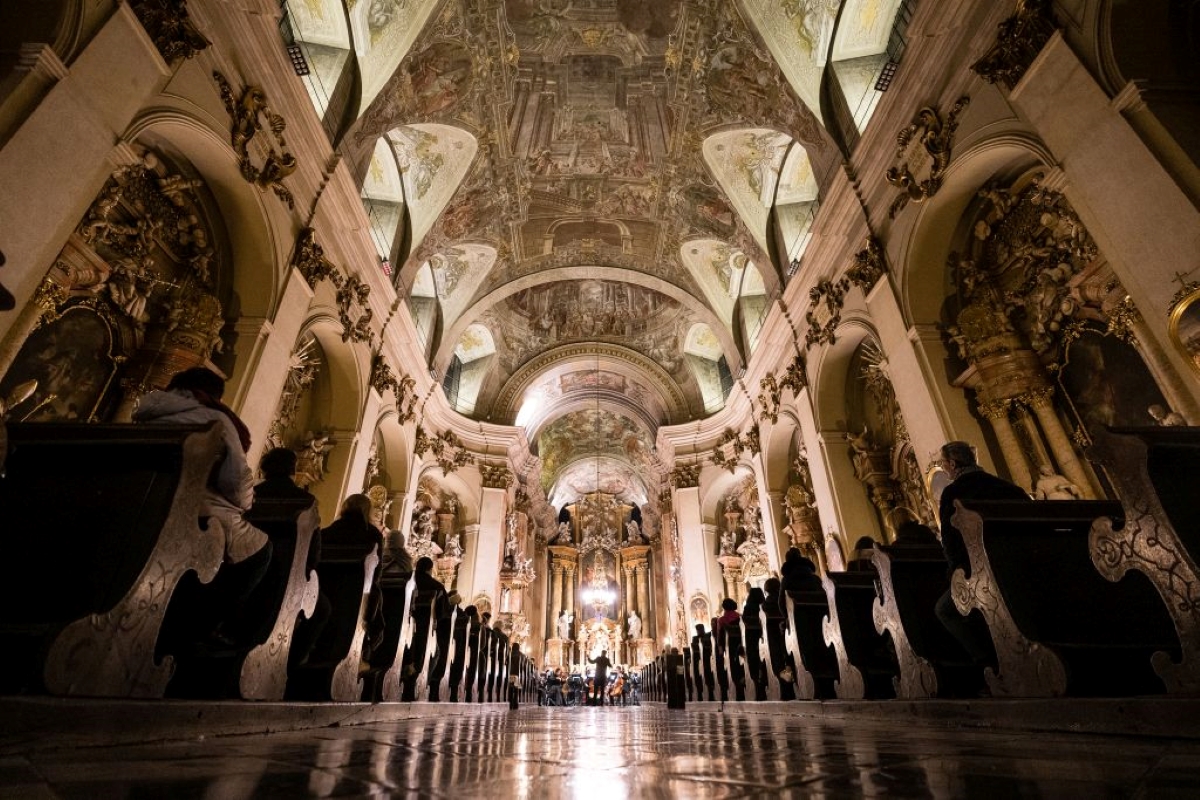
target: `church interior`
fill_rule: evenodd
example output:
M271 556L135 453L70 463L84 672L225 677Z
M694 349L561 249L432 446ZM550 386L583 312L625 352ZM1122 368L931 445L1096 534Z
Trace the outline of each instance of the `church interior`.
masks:
M1194 796L1200 782L1200 502L1200 3L1184 0L6 0L0 4L0 489L6 557L0 571L0 796L480 796ZM207 416L147 425L153 398L180 394ZM219 493L222 470L235 462L261 487L236 509ZM268 544L249 558L232 547L242 524ZM1017 494L971 494L963 487L983 473ZM282 459L289 495L267 494ZM178 383L197 372L218 382L212 391Z

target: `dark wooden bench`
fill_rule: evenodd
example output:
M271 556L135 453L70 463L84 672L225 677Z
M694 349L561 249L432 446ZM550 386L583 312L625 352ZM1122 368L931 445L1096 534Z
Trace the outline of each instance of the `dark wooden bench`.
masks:
M935 610L938 600L950 588L945 555L937 543L932 546L876 546L872 559L879 578L880 596L873 606L873 617L877 632L889 632L896 654L900 673L894 682L895 696L906 699L934 697L974 697L983 685L982 669L973 663L968 653L938 620Z
M1143 573L1131 572L1115 585L1101 577L1094 568L1087 547L1092 523L1099 517L1120 518L1121 504L1105 501L959 501L952 522L962 534L970 557L971 577L957 569L952 578L953 597L960 614L978 608L987 620L998 661L999 672L984 671L993 694L1011 696L1122 696L1162 692L1165 688L1151 666L1151 655L1159 650L1179 657L1179 646L1174 627L1158 593Z
M833 649L826 643L824 635L824 622L829 613L828 598L824 590L785 591L788 627L787 638L788 650L797 666L796 672L797 696L801 699L830 699L836 696L835 683L839 677L837 657Z
M180 631L173 635L165 628L158 648L175 655L178 667L167 692L176 697L235 698L276 701L285 698L290 648L299 615L311 616L318 596L317 577L306 574L307 553L320 521L310 499L258 499L244 518L268 535L272 548L271 560L264 575L236 616L224 627L242 645L229 651L198 650L188 644L200 630ZM168 619L187 620L209 601L205 588L188 575L168 613ZM176 604L195 608L181 610Z
M1200 503L1197 499L1196 475L1200 474L1200 427L1117 428L1098 432L1088 452L1089 458L1101 465L1122 500L1125 523L1123 527L1103 518L1094 523L1089 543L1092 559L1100 573L1110 580L1119 581L1132 569L1145 575L1155 587L1170 613L1182 650L1178 661L1167 650L1152 657L1153 666L1171 693L1200 694Z
M368 656L368 669L363 676L363 700L369 702L391 701L400 700L400 678L403 661L403 649L407 640L411 616L408 611L415 585L411 572L402 573L396 570L385 568L380 577L380 588L384 626L383 638Z
M885 699L895 697L893 681L900 671L890 641L876 630L873 617L873 607L878 596L875 571L865 571L827 573L823 580L829 603L830 613L823 626L825 642L834 648L838 662L839 680L835 687L839 699Z
M9 423L6 471L0 482L0 508L4 508L4 565L0 570L0 646L4 651L2 679L4 691L45 691L61 695L136 697L161 697L175 669L172 659L155 659L155 647L166 608L181 576L190 571L209 582L222 562L223 540L218 532L201 529L199 513L206 482L225 445L218 426L169 426Z
M290 673L287 694L289 699L317 701L331 700L342 702L358 701L365 691L360 673L366 628L365 614L380 558L378 546L374 545L364 553L362 544L344 545L327 541L322 544L321 556L316 570L321 589L330 603L331 614L315 645L307 663L293 667Z
M449 667L455 655L455 641L453 635L457 615L460 613L457 607L449 608L449 613L441 616L435 621L434 634L436 649L430 665L428 700L436 703L449 695Z
M696 701L715 701L715 676L712 659L713 651L712 634L707 632L698 632L692 639L693 654L695 659L694 678L696 685Z
M764 617L760 610L759 614L742 614L742 624L745 652L745 663L750 685L753 689L753 699L757 701L767 701L771 682L766 662L762 656L764 641ZM772 699L779 700L777 682L773 694Z
M454 649L450 664L448 679L448 697L450 702L458 702L460 698L460 691L466 671L469 657L468 639L471 619L459 608L456 613L452 636Z
M776 603L766 603L764 607L764 628L767 642L770 671L772 678L768 689L769 699L787 701L796 700L795 685L795 667L787 651L784 610ZM773 696L772 691L778 691L778 697Z
M738 624L726 626L722 629L717 629L714 622L714 629L720 631L714 635L717 639L717 679L722 703L730 699L728 690L731 683L734 691L733 699L739 702L746 701L746 678L744 632L740 618Z
M407 624L410 628L403 656L403 666L400 680L402 691L400 699L407 702L417 701L427 694L430 683L430 669L436 645L436 606L446 601L444 590L439 587L421 588L420 582L414 575L414 588L410 605L410 618Z

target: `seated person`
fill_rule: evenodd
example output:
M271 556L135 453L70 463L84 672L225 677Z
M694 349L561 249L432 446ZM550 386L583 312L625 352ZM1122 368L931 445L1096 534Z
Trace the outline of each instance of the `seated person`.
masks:
M799 554L795 559L789 561L785 566L791 565L789 569L785 570L781 583L781 591L824 591L823 583L816 573L816 565L809 559ZM781 594L781 603L785 602Z
M294 481L298 458L295 452L287 448L274 448L263 455L258 468L265 479L254 487L255 499L287 499L306 500L311 504L309 513L316 514L317 500L312 494L296 485ZM318 584L318 595L312 616L298 621L289 655L289 666L302 666L307 664L312 651L329 620L332 610L330 601ZM312 576L320 560L322 543L321 532L318 528L313 532L306 559L306 575Z
M343 502L338 520L320 531L321 547L326 550L336 550L344 558L367 557L373 548L382 557L383 541L382 533L370 522L371 502L365 494L355 494L347 497ZM368 650L382 640L383 632L382 595L379 585L381 565L377 564L373 575L366 613L367 627L364 649Z
M855 558L848 563L847 568L847 572L873 571L874 567L871 556L876 541L871 536L862 536L855 542Z
M737 609L738 608L736 600L729 598L725 598L722 602L723 613L720 617L716 618L714 629L718 633L717 642L719 646L723 646L725 640L724 636L725 632L729 627L736 626L740 621L741 617Z
M243 516L253 503L252 476L244 454L250 447L250 432L235 413L221 402L225 386L224 380L209 369L197 367L175 374L165 390L151 391L140 399L133 416L135 422L154 424L193 424L219 422L225 444L225 451L213 472L201 503L201 516L217 521L224 535L224 564L204 592L203 611L197 623L208 627L210 644L227 647L235 644L221 630L222 625L236 613L267 571L273 549L266 534L246 521Z

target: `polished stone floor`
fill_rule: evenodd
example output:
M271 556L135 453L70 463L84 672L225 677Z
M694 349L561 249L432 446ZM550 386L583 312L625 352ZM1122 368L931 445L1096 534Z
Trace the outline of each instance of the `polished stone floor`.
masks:
M1031 798L1200 797L1200 741L959 729L850 719L824 720L795 716L720 713L714 708L671 712L662 707L545 709L534 706L511 712L492 707L471 714L262 735L243 735L146 745L50 750L0 757L0 798L111 798L388 797L505 798L832 797Z

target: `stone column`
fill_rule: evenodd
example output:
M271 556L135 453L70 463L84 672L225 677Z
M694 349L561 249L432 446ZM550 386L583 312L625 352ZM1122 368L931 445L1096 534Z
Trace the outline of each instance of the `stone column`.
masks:
M578 587L576 585L576 567L572 564L566 567L566 607L569 614L575 615L575 602Z
M642 619L643 628L647 630L650 626L649 613L650 609L648 597L649 584L648 577L648 563L644 559L635 565L635 576L639 615Z
M563 568L560 563L554 562L551 567L552 573L549 608L551 613L550 622L556 638L558 634L557 629L558 619L561 613L562 607L562 594Z
M471 564L470 585L466 585L465 597L475 597L484 593L492 602L494 616L499 608L498 579L502 561L507 495L507 489L483 487L478 532L474 549L465 553L465 560ZM467 579L464 569L460 579Z
M634 568L633 564L626 563L623 570L624 584L622 588L622 593L626 607L627 612L632 611L638 611L640 617L640 611L636 595Z
M1028 490L1032 487L1030 472L1008 417L1009 399L998 401L981 401L979 405L980 412L990 423L994 431L1013 482Z
M1054 390L1051 386L1028 393L1021 398L1035 413L1055 459L1064 476L1081 489L1084 499L1095 499L1096 493L1090 477L1080 461L1073 445L1054 409L1051 399Z

